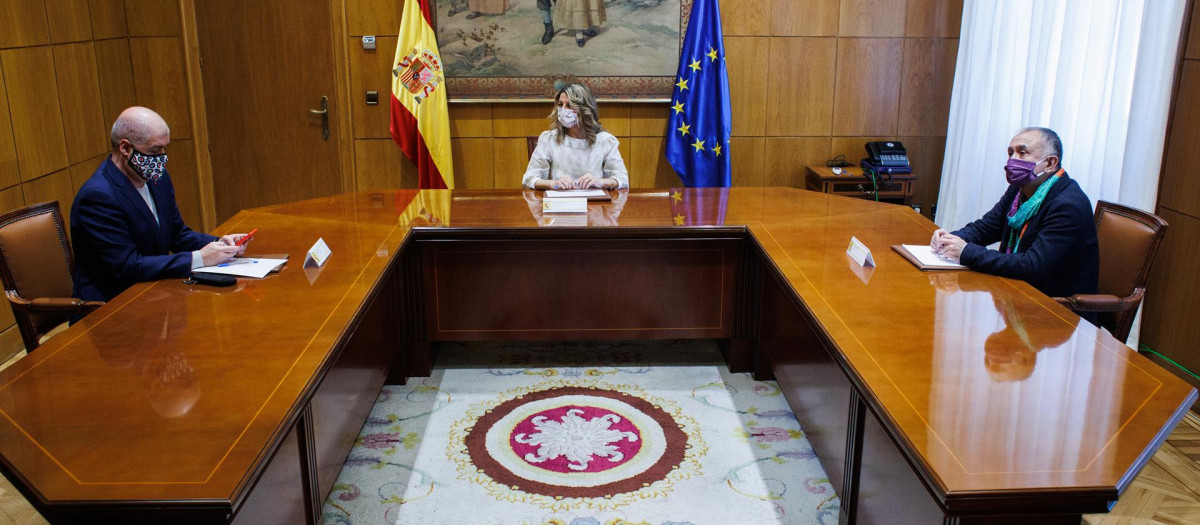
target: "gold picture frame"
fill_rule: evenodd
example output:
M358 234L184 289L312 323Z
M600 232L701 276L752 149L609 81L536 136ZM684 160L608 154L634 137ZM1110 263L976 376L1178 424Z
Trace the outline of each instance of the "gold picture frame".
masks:
M692 0L430 0L450 102L522 102L550 100L563 82L584 82L600 100L659 102L670 100ZM542 42L552 30L549 42ZM548 14L552 24L544 23Z

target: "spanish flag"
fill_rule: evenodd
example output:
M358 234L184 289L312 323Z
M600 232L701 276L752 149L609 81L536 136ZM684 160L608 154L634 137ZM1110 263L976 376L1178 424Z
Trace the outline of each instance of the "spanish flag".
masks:
M398 38L398 42L392 73L391 122L390 128L393 139L418 169L420 189L453 189L453 171L445 79L428 0L406 0Z

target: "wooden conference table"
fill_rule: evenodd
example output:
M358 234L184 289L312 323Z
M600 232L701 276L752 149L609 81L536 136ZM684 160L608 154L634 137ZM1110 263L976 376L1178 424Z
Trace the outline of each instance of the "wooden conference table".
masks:
M1021 282L968 272L923 274L887 248L893 243L926 243L935 226L907 208L786 188L737 188L725 190L641 190L619 194L613 202L592 204L587 218L542 215L539 193L510 191L390 191L366 192L243 211L218 228L221 233L260 228L251 253L289 253L292 261L278 274L224 288L186 285L175 279L137 285L0 374L0 467L52 523L313 523L385 379L428 374L436 341L521 339L720 338L731 368L776 377L842 500L842 523L1079 523L1079 514L1108 510L1195 400L1197 391ZM873 250L877 268L857 269L844 253L852 234ZM323 268L302 267L301 258L319 236L334 252Z

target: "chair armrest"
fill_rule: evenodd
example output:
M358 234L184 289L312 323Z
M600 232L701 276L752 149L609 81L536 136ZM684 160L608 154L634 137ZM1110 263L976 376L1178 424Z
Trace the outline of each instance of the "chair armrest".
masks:
M7 291L6 295L11 305L17 310L30 313L83 312L89 312L106 303L102 301L86 301L75 298L38 298L30 300L22 298L13 291Z
M28 302L31 310L47 312L68 312L80 310L91 311L105 303L101 301L86 301L75 298L37 298Z
M1119 297L1107 294L1077 294L1070 297L1057 297L1053 299L1077 312L1117 312L1133 308L1139 305L1144 294L1144 288L1136 288L1132 294L1126 297Z

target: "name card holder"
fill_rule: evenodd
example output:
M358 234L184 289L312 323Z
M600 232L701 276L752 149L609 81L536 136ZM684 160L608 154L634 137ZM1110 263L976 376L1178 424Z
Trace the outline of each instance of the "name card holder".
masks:
M874 267L876 265L870 250L860 241L856 237L852 237L846 253L858 266L863 267L867 266Z
M307 266L310 260L318 267L322 267L331 255L331 250L322 238L319 238L317 242L308 250L304 265Z

